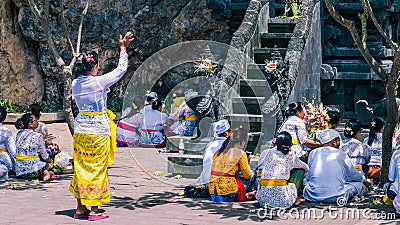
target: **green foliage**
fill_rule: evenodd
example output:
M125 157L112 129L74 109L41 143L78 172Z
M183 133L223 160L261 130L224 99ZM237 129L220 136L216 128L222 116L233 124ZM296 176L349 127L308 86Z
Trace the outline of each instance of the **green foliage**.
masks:
M23 105L13 104L7 99L0 99L0 106L2 106L6 109L8 113L24 113L28 111L29 109L29 105ZM62 104L61 102L55 103L47 103L43 101L39 102L32 102L41 105L43 109L42 111L45 112L58 112L63 110Z
M43 112L58 112L63 111L63 107L62 102L50 103L44 102L40 102L42 103L37 103L40 104L42 106Z
M27 111L29 107L28 105L19 105L10 103L8 99L0 99L0 106L4 107L7 111L9 113L22 113Z

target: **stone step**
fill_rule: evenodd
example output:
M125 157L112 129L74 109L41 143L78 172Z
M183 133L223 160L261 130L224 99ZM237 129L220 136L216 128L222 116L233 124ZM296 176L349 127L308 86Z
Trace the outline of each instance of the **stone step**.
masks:
M298 20L297 19L285 18L269 18L268 21L268 32L271 33L292 33Z
M285 8L285 4L278 0L278 1L275 2L273 6L275 9L284 9Z
M265 65L263 64L258 64L251 63L247 64L247 79L250 79L261 80L265 79L264 70Z
M204 150L208 144L212 141L212 137L211 139L204 140L201 142L195 142L191 140L187 140L184 144L184 154L187 155L203 155L204 151ZM246 149L249 151L253 152L258 143L259 139L263 137L263 133L261 132L250 132L248 135L248 143ZM177 153L178 151L178 145L172 144L177 142L176 140L180 140L179 136L177 137L174 136L172 137L167 138L170 139L167 143L167 149L171 152ZM232 127L237 127L234 123ZM176 139L174 140L170 140L172 139Z
M194 178L198 177L201 173L203 168L203 156L201 155L188 155L183 154L185 155L168 156L168 163L167 167L168 173L172 173L173 177L175 175L182 175L186 177L190 177Z
M40 122L48 123L55 122L64 122L65 120L65 116L63 112L56 112L52 113L42 113L40 118ZM5 123L15 123L17 119L22 118L20 117L24 114L22 113L7 113L7 116L4 122Z
M270 13L270 17L273 18L277 18L279 16L283 15L284 13L285 4L278 0L272 5L270 5L271 8ZM290 12L289 16L292 16L292 13Z
M324 52L324 56L329 57L333 57L337 58L342 57L350 57L354 59L355 58L361 58L363 57L360 52L357 48L339 47L338 47L334 49L334 51L327 49ZM375 57L379 57L380 55L380 53L376 51L372 51L371 54Z
M370 73L354 72L338 72L334 79L341 80L371 80L371 75Z
M298 20L299 19L287 18L268 18L268 24L279 24L283 25L290 24L294 25L297 24Z
M261 113L261 107L264 100L264 97L236 97L232 99L232 112L238 114L253 114L260 115Z
M279 48L285 48L288 46L290 39L293 35L292 33L262 33L260 34L261 40L261 48L272 48L275 46L277 46Z
M249 132L261 132L262 130L263 116L261 115L240 114L235 114L231 113L233 114L229 114L227 119L231 122L232 126L233 127L237 127L242 126L249 130Z
M290 39L293 35L293 33L261 33L260 36L263 39ZM279 45L278 47L280 47Z
M240 96L245 97L255 97L257 96L264 97L266 93L265 94L267 82L266 80L245 79L241 79L240 82Z
M241 24L241 21L233 21L231 22L227 22L227 24L230 28L228 29L235 29L236 32L237 29L237 27L238 29Z
M254 48L253 50L254 58L254 62L258 64L264 64L266 59L270 60L271 58L271 53L273 52L274 48ZM284 59L287 49L288 48L278 48L278 50L282 57L282 59Z
M205 148L209 142L193 142L187 141L189 142L184 142L184 154L202 155L203 153ZM170 146L169 145L168 150L174 152L178 152L178 146L174 146Z
M335 3L335 7L338 11L339 9L344 10L352 10L350 11L357 10L361 10L362 8L362 4L360 3L351 3L348 2L344 3Z
M233 3L248 3L251 1L249 0L232 0L230 1L231 5Z
M168 161L167 172L172 174L173 176L178 174L183 176L184 177L196 178L201 174L203 167L202 165L203 157L198 155L177 155L175 156L168 156ZM253 170L257 167L258 163L257 159L253 158L252 158L248 161L250 161L250 166Z
M368 64L363 60L326 60L325 63L328 64L333 67L336 67L338 72L357 72L368 73L370 72L370 68Z
M190 142L190 140L194 137L192 136L169 136L171 137L167 137L166 143L166 147L168 151L174 152L178 152L178 148L180 140L181 139L183 139L184 143Z
M241 10L246 11L248 7L249 3L250 2L240 2L236 3L230 3L230 5L229 5L231 10Z

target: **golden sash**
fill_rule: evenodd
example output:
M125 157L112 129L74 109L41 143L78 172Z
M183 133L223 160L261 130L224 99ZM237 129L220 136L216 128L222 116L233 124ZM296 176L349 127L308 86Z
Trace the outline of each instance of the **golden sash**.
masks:
M287 185L287 180L281 179L260 179L260 186L283 186Z
M299 140L295 138L292 138L292 143L293 145L297 145L300 144Z
M195 115L191 115L189 116L185 116L185 120L197 120L198 119Z
M116 137L116 132L117 126L114 122L114 120L116 117L116 116L111 110L107 109L106 111L97 112L83 111L78 112L83 115L92 116L101 115L107 113L109 120L111 137L110 150L108 164L110 165L114 163L114 153L115 153L117 148Z
M37 155L32 156L28 156L21 154L16 154L16 160L21 161L27 161L37 159L40 157Z
M362 171L362 166L360 165L354 165L354 168L359 171Z
M2 153L7 152L7 148L5 147L4 147L0 149L0 153Z

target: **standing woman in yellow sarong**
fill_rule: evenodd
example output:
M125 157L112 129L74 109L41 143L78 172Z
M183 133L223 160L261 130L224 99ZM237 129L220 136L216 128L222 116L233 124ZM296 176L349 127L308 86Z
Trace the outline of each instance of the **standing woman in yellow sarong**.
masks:
M74 68L74 74L76 77L72 83L72 94L79 109L79 113L75 119L73 141L74 173L69 189L74 195L77 200L77 207L74 219L102 220L110 216L100 212L98 206L105 204L110 202L110 193L107 166L114 163L114 153L116 149L116 126L113 121L115 115L109 110L107 110L107 93L110 86L116 83L126 73L128 66L128 55L126 52L126 47L133 39L133 35L130 31L123 37L119 36L120 52L118 67L112 71L101 76L97 76L98 68L98 56L96 52L92 51L83 52L78 58ZM90 210L85 206L91 206Z

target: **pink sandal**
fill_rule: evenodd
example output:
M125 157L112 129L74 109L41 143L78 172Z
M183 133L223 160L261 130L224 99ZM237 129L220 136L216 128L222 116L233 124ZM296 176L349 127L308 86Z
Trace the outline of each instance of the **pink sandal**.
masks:
M74 215L74 219L87 219L89 215L87 214L79 214L75 213Z
M107 219L110 217L107 215L89 215L88 218L89 221L93 221L105 219Z

